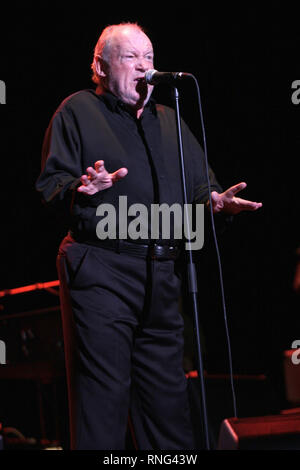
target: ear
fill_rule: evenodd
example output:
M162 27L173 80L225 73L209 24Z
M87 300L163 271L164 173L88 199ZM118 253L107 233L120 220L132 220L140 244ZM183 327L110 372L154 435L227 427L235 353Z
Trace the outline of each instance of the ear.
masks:
M103 78L107 76L107 65L105 61L99 56L98 56L94 59L95 67L96 71L99 76Z

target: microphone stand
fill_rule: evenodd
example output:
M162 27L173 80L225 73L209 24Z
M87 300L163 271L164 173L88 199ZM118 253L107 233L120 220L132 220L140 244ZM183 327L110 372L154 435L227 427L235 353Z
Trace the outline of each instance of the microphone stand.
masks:
M193 261L192 251L189 247L188 252L187 270L188 280L188 290L190 295L191 295L193 307L194 325L196 332L197 360L198 358L198 375L200 380L201 398L201 408L203 420L202 423L204 432L205 444L205 449L210 450L207 413L206 398L204 379L204 372L202 359L201 344L199 326L198 306L197 303L197 276L194 262ZM184 213L186 224L187 238L190 243L191 237L190 223L187 211L187 195L185 171L184 156L183 150L182 135L179 104L179 94L178 89L174 86L174 92L176 111L176 121L178 145L179 151L182 176L182 183L184 206Z

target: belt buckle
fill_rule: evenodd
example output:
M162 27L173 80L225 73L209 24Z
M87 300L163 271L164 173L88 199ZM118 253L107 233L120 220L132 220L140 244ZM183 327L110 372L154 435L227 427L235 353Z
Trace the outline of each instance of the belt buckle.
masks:
M155 244L150 247L150 256L152 260L165 260L170 259L170 252L169 254L170 248L171 247L160 245Z

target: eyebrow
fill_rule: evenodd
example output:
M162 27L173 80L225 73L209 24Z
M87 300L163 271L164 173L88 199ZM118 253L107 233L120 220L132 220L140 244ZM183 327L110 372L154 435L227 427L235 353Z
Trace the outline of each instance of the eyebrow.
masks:
M139 51L130 48L126 48L121 52L126 53L138 54L136 53ZM150 54L154 55L154 53L153 49L147 51L143 54L146 55Z

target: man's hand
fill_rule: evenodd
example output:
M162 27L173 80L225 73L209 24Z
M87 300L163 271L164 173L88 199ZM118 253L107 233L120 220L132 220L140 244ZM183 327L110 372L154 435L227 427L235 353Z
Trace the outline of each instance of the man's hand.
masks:
M104 160L99 161L95 162L95 168L89 167L86 169L87 174L81 176L80 180L81 180L82 185L77 188L77 191L88 195L92 195L98 192L108 188L112 186L116 182L127 175L128 171L127 168L121 168L113 173L108 173L104 166Z
M214 190L211 194L212 205L214 213L222 212L233 215L237 214L242 211L254 211L262 207L262 203L253 202L235 196L238 192L242 190L247 186L245 182L242 182L231 187L222 193L220 194Z

